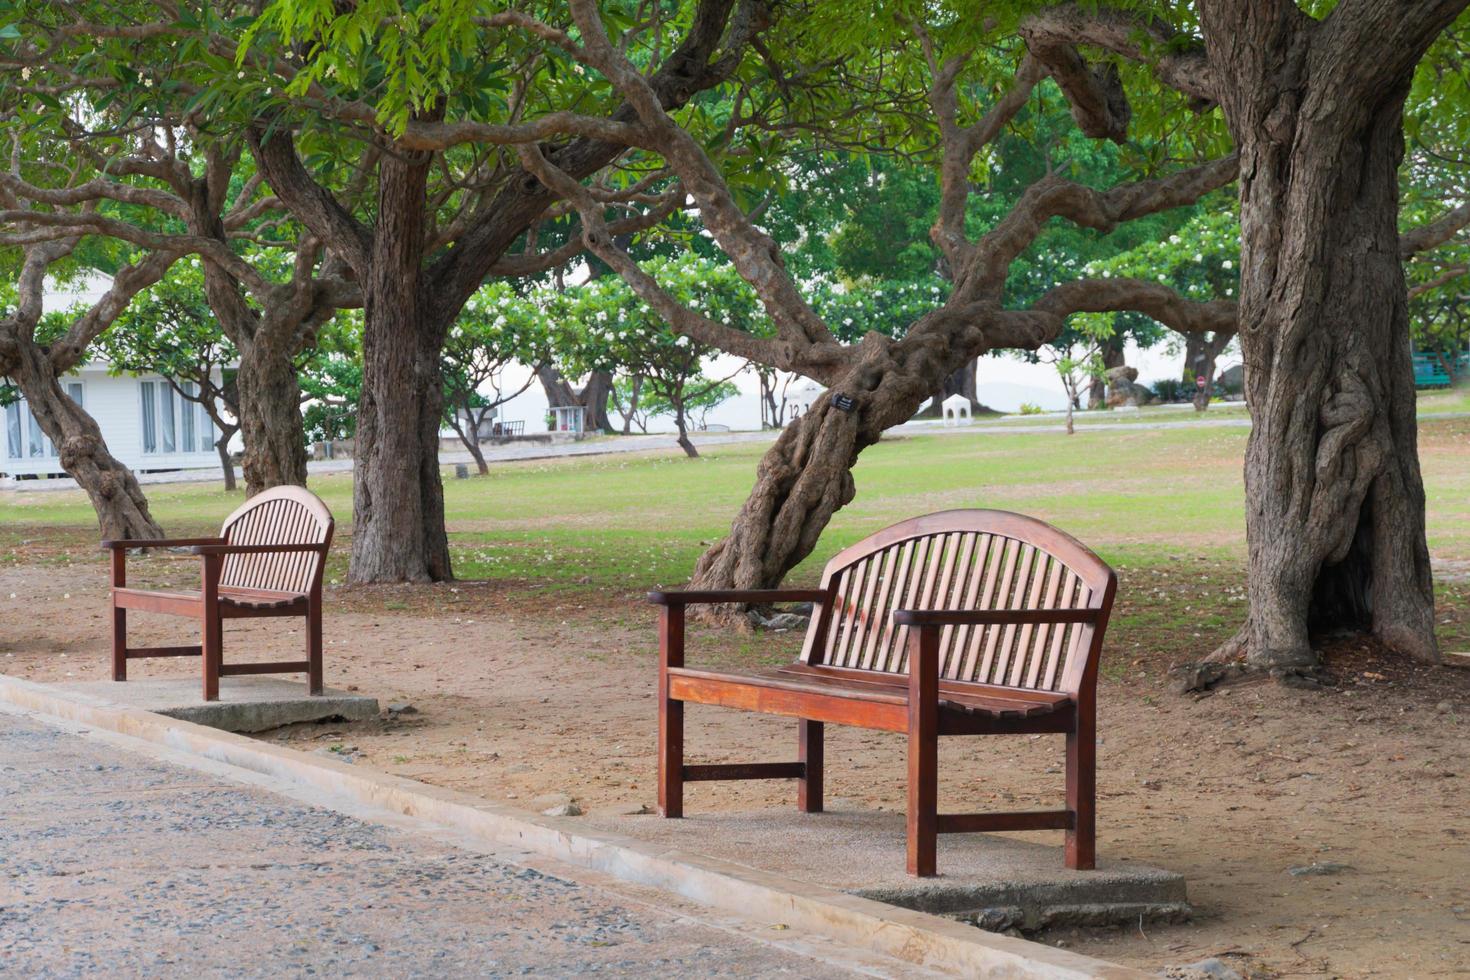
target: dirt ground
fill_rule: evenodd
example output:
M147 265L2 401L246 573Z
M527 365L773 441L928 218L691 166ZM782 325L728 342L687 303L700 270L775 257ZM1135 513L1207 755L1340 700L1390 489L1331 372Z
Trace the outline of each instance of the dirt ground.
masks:
M1167 668L1206 653L1229 627L1217 615L1198 631L1189 628L1191 608L1217 613L1237 600L1196 576L1125 568L1100 691L1099 851L1183 872L1199 914L1191 924L1045 934L1043 940L1152 970L1218 955L1245 974L1260 976L1464 976L1470 973L1470 781L1466 749L1470 723L1470 669L1416 667L1379 657L1355 641L1328 645L1333 685L1309 692L1251 680L1201 698L1172 693ZM529 807L548 794L569 794L588 812L631 813L654 805L654 616L631 581L623 591L557 591L525 583L329 590L326 624L328 683L411 705L414 711L352 726L299 726L264 736L302 749L334 753L385 771ZM69 557L38 541L36 551L0 568L0 672L40 681L105 678L108 644L103 563L78 550ZM1045 806L1061 797L1062 739L1038 736L945 741L941 756L941 807L969 810ZM828 798L899 810L904 794L903 742L898 736L829 727ZM689 712L689 757L701 761L770 761L792 756L795 725L776 719L694 706ZM800 640L791 634L744 637L701 632L691 642L690 663L747 664L793 656ZM693 785L686 791L688 809L789 807L795 790L784 781ZM299 649L302 635L282 622L226 626L226 659L278 659ZM198 573L187 558L159 557L133 580L186 583ZM188 623L139 616L134 631L140 644L185 639ZM136 663L133 676L195 673L194 660ZM1470 605L1441 608L1446 621L1464 621ZM1293 875L1288 870L1314 864L1333 873ZM1239 581L1239 568L1216 567L1217 578Z

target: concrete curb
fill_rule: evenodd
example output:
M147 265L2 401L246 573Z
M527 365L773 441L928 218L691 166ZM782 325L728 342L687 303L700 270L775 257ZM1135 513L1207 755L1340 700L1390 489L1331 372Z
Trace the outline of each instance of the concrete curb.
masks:
M622 836L587 833L574 818L540 817L464 794L314 756L85 695L0 674L0 700L37 713L114 732L206 759L321 791L352 804L365 805L449 826L484 841L511 846L641 885L652 886L749 919L788 926L925 967L976 977L1127 978L1148 976L1140 971L1043 945L990 933L937 916L908 910L677 849L664 849Z

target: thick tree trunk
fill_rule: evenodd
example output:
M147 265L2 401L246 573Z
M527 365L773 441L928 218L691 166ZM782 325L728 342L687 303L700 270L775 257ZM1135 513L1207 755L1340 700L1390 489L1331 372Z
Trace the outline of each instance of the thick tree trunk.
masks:
M275 344L250 341L240 345L240 366L236 376L240 423L244 448L242 465L248 496L276 486L285 485L305 486L307 479L306 437L301 409L301 394L292 350L285 350Z
M905 421L931 396L933 379L941 369L950 374L959 366L947 362L951 345L932 337L929 344L917 349L905 344L874 344L855 365L805 412L786 427L759 463L755 485L725 538L715 544L698 560L690 587L701 589L754 589L777 587L787 572L810 554L833 514L852 500L857 488L851 471L861 451L877 442L885 429ZM834 392L853 398L853 409L845 412L833 403Z
M610 433L615 431L608 413L608 404L612 393L613 377L612 372L596 371L591 374L578 399L585 409L585 425L587 429Z
M438 435L443 406L440 354L445 325L433 323L429 311L432 299L422 287L421 252L427 163L395 155L380 163L378 220L372 240L371 271L362 284L365 302L364 373L357 427L352 550L348 579L353 583L441 581L452 577L444 518L443 491L438 462Z
M1344 91L1332 55L1310 49L1325 34L1308 21L1257 21L1260 38L1225 37L1223 25L1206 23L1228 90L1222 101L1240 152L1242 249L1240 321L1247 397L1254 419L1245 462L1250 610L1247 625L1234 643L1254 666L1292 673L1316 665L1313 633L1341 629L1370 632L1394 650L1427 662L1438 659L1417 436L1407 303L1397 228L1398 167L1403 153L1402 108L1413 65L1359 93ZM1371 15L1387 17L1379 34L1392 28L1398 17L1385 9ZM1352 51L1335 54L1350 64Z
M166 536L161 526L152 518L146 499L132 471L111 455L95 420L65 392L44 352L32 344L21 344L17 368L12 375L42 431L57 449L60 466L87 493L96 514L103 539L154 539Z

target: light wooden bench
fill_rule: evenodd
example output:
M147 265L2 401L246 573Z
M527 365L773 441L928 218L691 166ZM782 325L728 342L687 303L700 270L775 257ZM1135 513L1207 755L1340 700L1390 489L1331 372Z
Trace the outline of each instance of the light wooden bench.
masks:
M1099 557L1066 533L1030 517L994 510L952 510L908 520L877 533L832 557L816 590L654 591L649 600L660 605L659 730L659 814L682 817L684 782L709 780L797 778L799 810L810 813L822 811L823 725L831 723L905 733L908 739L907 870L918 877L936 874L936 834L1013 830L1064 829L1066 866L1089 870L1095 865L1095 692L1099 655L1116 588L1116 575ZM937 813L937 748L939 736L1058 733L1066 738L1065 809L1007 813L945 814ZM815 608L799 661L772 669L738 673L685 667L685 608L696 603L768 603L811 600ZM799 718L798 762L687 766L683 759L684 704L702 703Z
M322 575L334 528L333 518L323 502L303 487L288 486L262 491L228 516L218 538L102 541L102 548L111 551L112 657L114 681L126 681L128 660L153 657L202 656L204 700L219 700L219 677L250 674L306 672L311 695L322 694ZM300 616L306 620L306 660L224 665L222 653L222 619L232 618L285 617ZM129 549L187 547L202 558L200 590L154 591L127 587L126 554ZM199 619L202 643L188 647L127 647L127 614L129 609Z

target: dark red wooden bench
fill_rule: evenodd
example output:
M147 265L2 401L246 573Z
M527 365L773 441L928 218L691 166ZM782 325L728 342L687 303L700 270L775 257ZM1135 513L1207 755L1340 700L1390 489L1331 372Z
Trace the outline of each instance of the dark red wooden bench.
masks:
M799 810L822 811L823 725L829 722L908 734L907 868L915 876L935 875L936 834L1059 828L1066 833L1065 861L1069 869L1093 869L1095 862L1095 690L1099 655L1116 588L1116 575L1100 558L1068 534L1030 517L993 510L954 510L902 521L838 553L825 567L819 589L728 592L658 591L649 596L660 608L659 814L682 817L685 781L797 778ZM940 736L1059 733L1066 737L1065 809L1010 813L942 814L937 813L937 745ZM799 661L772 669L743 672L711 671L685 667L685 607L697 603L766 603L811 600L815 608ZM684 703L715 705L799 718L798 762L687 766L683 756Z
M102 541L103 549L111 551L111 595L113 626L113 680L126 681L128 660L153 657L202 656L204 700L218 700L220 676L306 672L311 695L322 694L322 575L334 528L333 518L323 502L303 487L285 486L264 491L251 498L226 519L219 538ZM286 617L301 616L306 620L306 660L224 665L222 653L222 619L231 618ZM196 591L154 591L130 588L126 585L126 554L129 549L187 547L201 557L201 588ZM192 646L128 648L127 643L127 613L129 609L199 619L202 643Z

